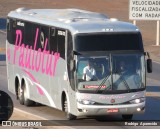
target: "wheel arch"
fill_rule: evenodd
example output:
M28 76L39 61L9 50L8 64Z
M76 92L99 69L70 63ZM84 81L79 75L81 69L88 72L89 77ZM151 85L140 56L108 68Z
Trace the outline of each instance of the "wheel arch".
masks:
M68 108L69 113L70 111L70 104L69 97L66 90L63 90L61 96L61 101L62 111L64 111L64 104L65 98L67 98Z
M61 107L62 111L65 111L64 107L64 103L66 95L66 94L63 90L61 97Z

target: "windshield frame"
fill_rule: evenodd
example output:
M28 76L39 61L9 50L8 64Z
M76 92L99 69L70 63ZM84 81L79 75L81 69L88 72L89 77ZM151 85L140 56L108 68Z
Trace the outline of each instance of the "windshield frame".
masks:
M91 91L89 90L79 90L78 87L78 83L77 74L76 75L76 91L78 92L85 93L89 93L100 94L98 93L104 94L112 94L127 93L140 91L144 91L146 88L146 82L145 75L146 77L145 62L145 57L143 52L137 51L133 51L127 52L121 51L117 52L119 51L115 52L110 52L110 53L108 52L104 54L106 55L102 54L103 52L100 54L101 53L96 53L93 57L93 52L91 55L91 53L85 54L87 55L82 55L77 56L76 71L77 72L78 62L78 60L79 56L82 57L80 56L85 57L90 57L88 56L97 58L106 57L108 54L109 58L110 68L111 84L111 87L113 87L113 77L112 73L113 75L112 66L113 68L112 60L112 56L116 54L118 55L125 54L123 55L128 55L133 54L138 55L142 58L140 63L142 68L140 68L144 70L142 71L141 72L143 80L141 80L141 85L143 82L143 87L141 88L135 89L119 90L112 90L106 91L103 93L103 91L99 90L100 91L96 92L92 90Z

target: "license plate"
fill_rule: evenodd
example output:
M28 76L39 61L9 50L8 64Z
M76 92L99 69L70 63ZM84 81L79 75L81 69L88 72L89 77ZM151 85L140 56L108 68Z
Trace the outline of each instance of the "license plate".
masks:
M115 109L108 109L107 112L110 113L114 113L118 112L118 108L113 108Z

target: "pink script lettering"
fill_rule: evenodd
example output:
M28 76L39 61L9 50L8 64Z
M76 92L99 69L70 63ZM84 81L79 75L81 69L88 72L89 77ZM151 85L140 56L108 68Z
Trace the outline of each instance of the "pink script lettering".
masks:
M42 51L39 47L37 52L36 49L38 38L39 29L37 27L35 39L33 51L32 49L32 46L26 45L25 47L25 44L21 42L23 37L22 35L22 31L20 30L16 30L16 39L15 43L14 52L13 64L16 64L16 59L18 59L18 65L21 67L29 69L37 72L41 71L44 75L44 73L47 75L54 76L55 74L57 62L60 57L60 53L54 52L46 51L46 47L48 43L48 38L46 38L44 46L44 50ZM17 54L18 53L20 54Z

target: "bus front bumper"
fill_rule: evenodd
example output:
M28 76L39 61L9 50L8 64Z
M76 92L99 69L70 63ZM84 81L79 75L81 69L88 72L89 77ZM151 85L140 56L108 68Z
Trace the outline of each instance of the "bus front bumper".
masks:
M91 116L106 115L122 114L139 114L144 113L145 109L145 102L141 102L143 103L133 104L117 105L85 105L78 103L77 104L78 113L77 116Z

